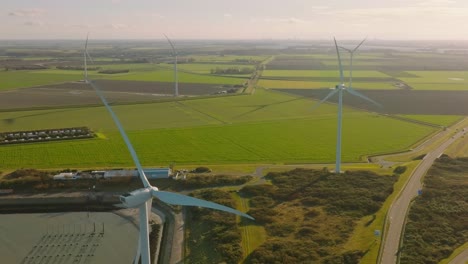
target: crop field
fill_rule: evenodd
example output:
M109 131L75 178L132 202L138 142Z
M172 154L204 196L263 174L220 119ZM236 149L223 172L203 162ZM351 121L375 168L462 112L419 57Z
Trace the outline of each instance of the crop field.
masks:
M220 64L227 63L236 64L240 62L253 61L263 61L269 57L267 56L260 56L256 55L248 56L226 55L221 56L219 55L196 55L192 56L189 56L195 60L195 63L216 63Z
M397 90L393 91L387 90L380 91L376 90L361 90L361 93L383 105L384 106L380 108L362 99L345 93L344 104L354 107L383 113L394 114L434 115L468 115L468 109L465 105L468 100L468 91L427 91L405 90ZM278 89L281 91L310 98L321 99L325 97L330 91L329 89ZM328 100L332 102L337 102L337 96L333 96Z
M331 162L334 158L334 149L336 122L334 106L325 105L313 113L308 109L313 102L291 96L265 91L263 95L224 97L155 104L129 105L115 106L116 111L127 130L144 165L162 165L174 162L179 164L222 163L296 162ZM33 144L13 147L7 146L0 147L0 162L4 168L29 167L45 168L50 167L86 167L131 166L131 160L109 117L102 107L87 108L0 113L0 119L11 120L5 128L10 131L28 127L29 129L49 127L56 127L57 122L64 126L85 125L102 134L106 139L84 140L62 143ZM433 132L433 128L417 125L372 114L347 110L344 118L343 161L359 161L362 155L373 153L399 150L408 148L421 138Z
M131 105L115 105L115 109L129 133L144 161L147 165L175 162L183 164L201 163L222 164L247 163L329 162L334 160L334 131L336 124L336 106L327 103L311 112L310 107L317 102L310 98L321 99L340 81L334 51L320 48L309 54L282 54L280 50L260 49L246 53L259 55L230 55L243 53L241 44L225 50L231 53L221 55L223 50L220 46L206 47L197 47L185 52L186 63L179 64L179 93L188 97L175 101L172 97L174 73L167 48L125 47L134 57L117 60L109 56L112 46L98 44L92 50L98 60L95 66L110 70L129 69L129 73L103 74L90 70L90 77L100 83L110 103L142 103ZM454 66L437 71L438 66L428 66L441 59L441 65L446 65L443 56L409 52L364 50L356 55L353 87L385 106L380 110L358 98L345 95L345 104L356 108L345 108L344 161L359 161L363 155L405 149L436 129L356 110L360 108L379 112L404 115L408 118L444 126L458 119L457 115L468 114L463 102L468 101L468 93L451 91L442 94L437 91L413 91L408 87L396 87L396 83L407 83L415 89L426 86L448 85L462 90L468 74ZM100 133L100 139L78 141L68 145L59 143L33 144L16 148L1 147L0 152L3 166L13 168L24 163L40 167L89 166L131 166L123 144L108 115L102 107L90 107L85 105L101 105L93 90L76 81L84 78L82 70L60 70L52 68L46 70L1 72L0 76L10 76L0 86L5 91L0 94L0 121L4 130L36 129L61 126L87 126ZM245 67L254 68L255 64L269 58L273 59L268 61L253 95L222 96L198 98L193 97L213 94L228 89L234 85L242 85L251 77L247 75L222 76L209 74L214 68ZM54 63L49 61L51 67L70 64L80 66L79 49L45 51L19 48L8 52L24 53L24 58L52 58L61 54L67 57ZM346 68L349 62L346 53L343 57L345 79L349 74ZM146 56L157 63L135 63ZM458 67L464 66L461 55L456 62ZM23 111L33 107L44 110ZM18 60L21 65L29 60ZM354 138L354 131L361 131Z
M403 117L411 119L425 122L433 124L445 126L449 126L455 123L460 120L461 120L462 116L454 115L400 115Z
M0 91L0 109L4 110L13 109L22 109L34 107L36 108L41 107L74 106L94 104L100 104L100 100L90 86L83 83L66 83L29 88L18 89L9 91ZM110 80L99 80L97 82L105 93L107 99L111 102L127 103L130 102L145 102L162 100L166 100L174 95L174 84L167 82L116 81ZM179 94L183 96L193 96L208 95L227 90L219 85L194 83L184 83L179 85ZM34 96L34 100L31 100L31 96Z
M334 82L318 81L320 82L306 81L297 81L275 80L271 80L261 79L257 85L264 88L275 89L317 89L330 88L335 87L339 82L339 78ZM356 89L384 90L394 90L399 89L392 84L394 83L384 82L353 82L352 86Z
M50 84L81 80L83 77L82 72L78 73L71 72L69 71L58 74L50 74L46 71L0 71L0 79L2 80L0 83L0 90L3 90L16 88L36 86Z
M195 73L204 74L210 74L210 71L215 69L218 68L224 69L231 68L238 68L240 69L245 68L254 69L254 65L229 64L198 64L193 63L189 64L178 64L178 69ZM174 65L170 65L171 68Z
M262 72L262 77L266 78L271 77L281 77L285 78L292 77L330 77L334 78L339 77L339 70L322 70L324 71L316 70L266 70ZM386 78L391 77L381 72L377 71L353 71L353 77L356 78L362 77L367 78L365 77L376 78ZM349 72L344 72L345 79L349 77Z
M0 84L0 90L5 90L35 86L54 84L73 81L78 81L83 79L83 71L79 70L69 70L47 69L44 70L0 71L0 78L2 81ZM95 71L89 71L89 77L92 79L109 79L139 81L166 82L174 82L174 75L171 64L162 66L158 65L140 63L142 64L113 64L95 65L104 69L112 70L121 69L129 69L130 73L108 74L100 74ZM178 76L180 83L203 83L210 84L231 85L242 84L247 80L250 75L246 75L231 77L225 77L209 75L211 69L215 69L217 66L213 64L183 64L180 68L184 69L184 66L189 71L193 71L194 73L179 72ZM222 65L221 68L231 67L236 65ZM250 65L238 65L244 67L254 68ZM203 73L203 75L195 73Z
M405 82L409 85L414 89L419 90L468 90L468 72L464 71L408 71L407 73L414 76L412 77L403 77L399 79Z
M173 70L163 70L143 72L139 72L133 73L121 74L114 76L110 75L104 76L99 77L105 79L120 80L139 81L170 82L174 82L174 74ZM178 77L179 83L198 83L213 84L230 85L234 85L243 84L247 79L237 78L216 76L196 74L189 73L183 72L179 72Z

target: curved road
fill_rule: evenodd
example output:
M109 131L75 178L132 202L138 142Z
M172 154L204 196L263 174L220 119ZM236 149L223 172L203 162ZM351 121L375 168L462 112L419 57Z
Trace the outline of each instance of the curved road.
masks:
M397 257L399 253L399 249L400 239L409 206L412 199L417 196L418 190L422 189L422 178L433 163L451 144L465 133L465 131L461 130L453 136L439 145L436 149L431 152L427 153L425 157L419 165L414 171L406 185L401 192L399 197L394 201L389 210L387 216L388 230L384 233L386 234L383 241L383 247L380 264L393 264L397 263Z

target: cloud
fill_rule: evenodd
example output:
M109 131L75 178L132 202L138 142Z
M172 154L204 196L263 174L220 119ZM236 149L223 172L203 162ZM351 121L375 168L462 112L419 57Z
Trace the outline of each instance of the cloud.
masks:
M9 16L26 17L35 17L44 15L46 12L45 10L41 9L22 9L18 10L12 11L8 13Z

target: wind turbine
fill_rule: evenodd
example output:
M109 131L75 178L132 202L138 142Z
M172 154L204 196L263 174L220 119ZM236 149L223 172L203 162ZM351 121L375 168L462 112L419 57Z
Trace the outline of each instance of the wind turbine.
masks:
M175 48L175 47L170 39L164 34L165 37L169 43L172 49L172 55L174 58L174 74L175 90L174 95L175 97L179 96L178 87L178 79L177 70L178 54Z
M88 57L93 64L93 61L91 57L88 52L87 48L88 44L89 34L88 32L86 39L85 45L85 49L83 54L84 58L84 79L86 84L88 81L87 61Z
M251 216L229 207L215 203L175 193L162 191L150 184L144 172L137 155L130 141L117 116L109 105L100 88L94 81L90 80L86 77L85 82L91 85L99 97L111 116L121 135L132 157L134 163L137 168L139 175L144 187L122 195L119 198L125 207L130 208L139 208L140 227L138 248L134 263L138 264L140 260L142 264L150 264L149 235L148 217L152 204L152 199L156 198L165 203L174 205L203 207L223 211L234 214L254 220ZM84 53L89 55L87 51L87 40ZM85 63L85 73L87 71Z
M352 88L352 65L354 52L361 46L366 39L362 41L352 50L347 49L339 47L346 50L350 53L350 69L349 86L345 87L343 71L339 49L338 45L334 37L334 41L337 54L339 68L340 78L340 84L336 85L334 89L324 98L313 107L313 110L320 105L328 99L337 93L338 93L338 112L337 125L336 156L335 173L341 173L341 153L342 131L342 119L343 97L343 91L346 91L351 94L366 100L380 107L381 105L373 100L358 92Z

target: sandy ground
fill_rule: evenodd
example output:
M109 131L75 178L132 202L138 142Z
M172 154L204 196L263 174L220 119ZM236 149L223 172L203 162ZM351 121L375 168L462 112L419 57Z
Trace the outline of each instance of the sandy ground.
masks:
M116 213L92 212L25 214L6 214L0 215L0 249L1 263L111 263L131 263L135 254L138 241L138 220L134 218L137 213L136 209L122 209Z

